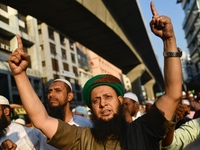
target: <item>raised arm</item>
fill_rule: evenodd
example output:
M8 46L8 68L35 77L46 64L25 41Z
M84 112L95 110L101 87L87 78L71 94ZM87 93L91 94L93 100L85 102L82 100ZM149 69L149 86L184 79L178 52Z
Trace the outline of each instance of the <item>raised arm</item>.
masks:
M173 117L177 106L179 102L181 97L182 85L182 74L180 58L178 57L165 57L164 60L164 68L165 94L156 102L156 106L162 111L166 119L171 120ZM151 6L152 16L153 14L152 20L150 24L151 29L154 34L162 39L164 47L164 52L178 52L175 35L174 34L173 27L170 18L166 16L159 16L154 6L153 2L151 2Z
M23 52L23 44L21 39L19 35L16 35L16 36L18 43L18 48L12 53L8 59L8 61L10 68L12 72L17 85L17 86L20 96L22 103L28 115L35 127L39 128L48 138L52 137L56 131L58 124L58 123L57 119L51 118L53 117L48 116L47 112L34 90L30 82L26 73L26 69L27 69L29 63L29 59L27 54Z

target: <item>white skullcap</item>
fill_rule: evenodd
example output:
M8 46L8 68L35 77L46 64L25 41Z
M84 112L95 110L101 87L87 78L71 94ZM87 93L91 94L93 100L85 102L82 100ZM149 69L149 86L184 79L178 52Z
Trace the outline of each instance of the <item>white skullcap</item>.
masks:
M190 95L189 93L189 97L193 97L195 96L191 93Z
M19 118L15 120L15 123L19 123L20 124L25 125L25 123L24 119Z
M182 91L182 95L185 96L186 94L186 92L184 91Z
M139 102L138 99L138 97L136 96L137 95L131 92L128 92L124 94L124 98L128 98L134 101Z
M72 92L72 87L70 82L65 79L56 79L52 82L56 82L59 81L66 83L70 88Z
M144 102L147 103L145 104L149 103L153 105L155 101L153 100L148 100Z
M9 105L9 103L8 99L1 95L0 96L0 105Z
M182 102L187 105L190 105L190 103L187 99L183 99Z

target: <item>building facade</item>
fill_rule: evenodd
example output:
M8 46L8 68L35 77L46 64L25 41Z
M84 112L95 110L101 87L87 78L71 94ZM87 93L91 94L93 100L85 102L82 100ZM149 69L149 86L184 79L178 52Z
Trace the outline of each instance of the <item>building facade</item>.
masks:
M188 74L190 79L189 83L187 83L188 90L196 89L196 91L200 89L200 0L177 0L177 3L181 3L183 9L185 13L185 17L183 23L183 28L185 33L185 37L187 42L187 46L190 54L190 58L191 58L187 63L186 70Z
M76 47L74 41L69 38L68 38L49 26L45 23L41 22L38 23L38 28L40 43L40 52L42 59L42 63L43 75L42 73L43 82L45 85L45 90L46 92L50 84L53 80L58 78L67 79L72 85L73 90L74 94L74 99L71 103L72 106L83 103L82 98L81 92L81 88L79 82L78 62L77 55Z
M21 36L24 46L24 51L29 55L30 59L30 64L27 70L28 75L33 87L37 94L46 106L47 100L47 90L49 86L54 79L61 78L66 79L71 82L74 94L74 99L71 103L72 107L83 104L82 93L82 89L87 80L94 76L98 74L111 74L117 77L121 80L125 87L126 91L132 91L130 80L124 74L123 76L122 70L113 65L84 46L77 42L75 42L71 39L45 23L38 20L30 16L25 16L21 14L16 10L12 8L2 4L0 4L0 75L0 86L1 90L0 93L9 99L11 103L21 104L20 98L15 83L14 79L10 71L7 61L8 57L17 47L17 41L15 35L18 34Z
M41 99L43 99L43 91L42 76L41 59L40 55L33 55L39 53L39 40L37 28L37 20L33 18L30 16L24 16L21 14L17 12L17 10L10 8L12 7L7 7L6 5L0 4L0 78L0 94L4 96L9 99L10 103L14 103L21 104L21 103L18 91L13 77L10 71L7 61L8 57L17 47L17 41L15 35L18 34L21 36L24 45L24 51L28 54L31 61L31 62L27 70L27 73L33 87L36 92Z

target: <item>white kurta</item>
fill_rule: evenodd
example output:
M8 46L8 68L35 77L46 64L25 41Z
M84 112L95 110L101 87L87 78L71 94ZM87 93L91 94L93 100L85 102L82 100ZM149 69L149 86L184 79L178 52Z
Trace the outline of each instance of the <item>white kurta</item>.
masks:
M32 128L26 127L22 125L15 123L11 123L8 127L6 135L1 138L0 139L0 143L1 143L7 139L9 139L13 141L17 146L17 150L46 150L47 148L46 139L47 139L40 130L36 129L37 128Z

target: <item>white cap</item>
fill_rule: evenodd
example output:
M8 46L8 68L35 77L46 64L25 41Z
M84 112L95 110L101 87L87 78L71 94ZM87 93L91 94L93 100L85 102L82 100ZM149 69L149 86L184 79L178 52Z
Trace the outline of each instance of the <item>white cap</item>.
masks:
M19 118L15 120L15 123L19 123L20 124L25 125L25 123L24 119Z
M8 99L1 95L0 96L0 105L9 105L9 103Z
M193 97L195 96L191 93L190 95L189 93L189 97Z
M153 100L148 100L144 102L147 103L145 104L149 103L153 105L155 101Z
M183 99L182 102L187 105L190 105L190 103L187 99Z
M186 92L184 91L182 91L182 95L185 96L186 94Z
M131 92L128 92L124 94L124 98L128 98L134 101L138 102L138 97L136 96L137 95Z
M70 82L65 79L56 79L52 82L56 82L59 81L66 83L70 88L72 92L72 87Z

